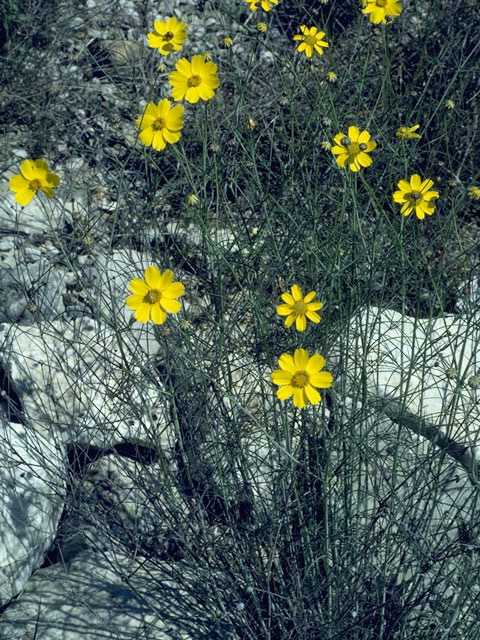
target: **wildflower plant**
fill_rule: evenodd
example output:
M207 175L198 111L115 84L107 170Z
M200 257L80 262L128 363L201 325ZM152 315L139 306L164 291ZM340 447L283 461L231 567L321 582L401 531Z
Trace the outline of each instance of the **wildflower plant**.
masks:
M417 132L421 125L417 124L411 127L403 126L398 128L396 132L396 137L402 140L413 139L420 139L421 135Z
M322 370L326 363L325 358L318 354L309 355L308 351L304 349L296 349L293 355L286 353L282 354L278 361L279 369L273 371L271 377L274 384L280 386L277 392L277 397L281 400L287 400L292 397L294 407L301 409L305 408L308 404L315 405L321 401L321 396L317 389L329 388L333 381L332 373Z
M409 181L405 180L400 180L398 184L398 190L394 192L393 198L396 203L402 204L401 211L402 215L408 216L414 211L418 219L424 219L425 215L432 215L435 210L435 204L433 201L439 197L439 193L431 189L434 183L431 179L423 179L417 174L413 174Z
M387 23L387 18L393 18L399 16L403 10L399 0L363 0L364 9L362 9L362 13L370 16L370 21L375 24L383 23Z
M175 16L164 21L155 21L154 26L154 31L147 34L149 47L158 49L161 55L166 56L172 52L181 50L187 38L186 27L186 23L179 21Z
M325 36L325 32L319 31L316 26L308 27L305 25L301 25L300 28L301 34L298 34L293 37L294 42L299 42L297 49L300 52L304 52L307 58L311 58L314 51L320 55L323 55L324 49L329 47L329 44L323 39Z
M291 286L291 293L283 293L281 297L285 304L277 306L277 313L282 316L286 316L285 321L285 326L289 327L295 324L297 331L305 331L307 324L307 319L316 324L320 322L320 316L316 312L322 309L323 303L314 300L316 294L315 291L310 291L304 298L301 289L298 285Z
M39 191L43 192L48 198L53 198L54 194L54 190L60 183L59 176L51 172L47 161L40 159L35 160L27 159L20 165L20 174L14 175L9 182L10 189L15 193L14 197L17 203L23 206L27 206Z
M163 99L156 104L151 102L146 105L143 115L139 116L136 121L137 126L140 131L139 138L144 145L151 146L157 150L164 150L167 144L175 144L180 139L181 135L180 131L183 127L183 117L184 107L181 105L174 105L167 99Z
M135 278L130 281L129 289L134 293L126 298L126 303L129 308L135 311L135 319L140 322L145 323L150 320L155 324L159 325L165 322L168 314L177 314L181 307L181 303L177 299L184 294L185 289L182 283L173 281L173 272L168 268L162 274L156 266L150 266L145 269L144 279Z
M271 8L279 4L279 0L244 0L249 6L251 11L256 11L260 6L264 11L269 12Z
M372 165L372 159L368 154L376 148L376 142L372 140L369 132L365 130L361 132L357 126L350 126L348 129L348 136L341 132L337 134L334 138L335 145L331 148L331 152L336 156L336 163L342 168L346 166L353 172L357 172L366 167Z
M480 187L473 185L468 188L468 193L469 197L473 200L479 200L480 198Z
M219 87L220 82L217 73L217 65L210 61L206 61L204 56L200 55L195 55L190 62L185 58L180 59L176 65L176 70L170 74L169 79L172 89L171 91L173 99L177 101L184 99L190 103L197 103L200 99L206 101L211 99L214 95L214 90Z
M33 425L68 443L69 466L55 491L66 504L48 562L62 557L75 574L98 548L106 594L122 582L129 637L157 638L167 617L172 634L251 640L262 638L439 640L451 629L463 640L478 640L478 479L474 468L472 484L463 464L475 455L478 300L473 296L472 275L478 272L478 187L480 156L476 140L480 23L469 2L430 0L427 19L421 2L263 2L259 0L189 4L187 13L153 30L152 7L137 2L61 3L62 11L51 11L50 3L6 1L0 21L6 40L0 52L0 103L3 170L16 169L15 194L36 204L21 211L10 196L1 203L0 283L4 293L1 363L17 392L2 403L10 420L0 445L9 442L12 425ZM15 625L34 627L42 594L29 587L1 609L7 637ZM88 620L90 635L118 636L118 625L92 632L97 610L80 591L57 633L68 633L72 620ZM313 24L335 37L307 60L307 40ZM25 158L46 158L62 179L61 199L46 164L18 170ZM59 565L37 569L33 582L55 570L65 594L73 577ZM135 52L131 63L115 61L109 47L120 38ZM71 561L71 530L89 546ZM380 351L386 335L399 329L389 351ZM435 210L431 224L413 224L412 215L427 217ZM138 594L144 616L131 616ZM268 32L257 31L257 22L268 17ZM221 45L225 33L235 42L229 51ZM116 618L117 604L109 598L110 620ZM443 393L437 406L428 405L437 390ZM167 603L162 585L174 582L173 586ZM455 99L455 111L447 111L446 98ZM66 608L59 592L57 611ZM91 192L101 184L102 198Z

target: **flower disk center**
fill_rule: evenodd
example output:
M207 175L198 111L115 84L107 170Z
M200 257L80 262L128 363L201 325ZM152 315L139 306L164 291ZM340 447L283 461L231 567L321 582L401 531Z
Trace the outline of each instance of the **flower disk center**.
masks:
M417 203L422 198L422 194L417 191L413 191L405 194L405 197L408 202L413 203Z
M201 77L198 75L192 75L188 80L187 84L188 84L189 87L198 87L201 83Z
M308 385L309 381L309 376L307 372L303 370L296 372L292 377L291 381L291 385L296 388L303 388Z
M29 182L29 188L32 190L36 191L40 189L41 189L42 185L41 181L37 179L34 179Z
M163 35L163 41L169 41L173 39L174 35L170 30Z
M160 117L155 120L154 121L151 126L153 130L158 131L163 130L166 126L166 120Z
M162 296L161 292L157 290L153 289L150 289L144 297L143 302L149 304L155 304L159 302Z
M353 156L355 156L359 154L360 152L360 147L358 143L351 143L348 147L349 154Z
M293 307L294 310L297 314L302 315L306 313L307 307L305 303L301 301L297 302L296 302Z
M314 35L310 35L305 38L305 41L308 45L312 46L316 44L316 38Z

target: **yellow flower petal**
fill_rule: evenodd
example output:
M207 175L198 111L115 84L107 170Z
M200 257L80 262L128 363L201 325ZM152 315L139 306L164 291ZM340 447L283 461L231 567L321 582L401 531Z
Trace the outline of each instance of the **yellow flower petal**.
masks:
M293 305L295 301L293 297L288 293L284 293L280 295L282 296L281 297L284 302L290 305Z
M294 373L296 372L297 368L295 364L294 359L290 354L285 353L280 356L278 363L281 369Z
M358 142L358 138L360 134L359 128L355 126L349 126L348 131L348 137L350 138L351 142Z
M312 405L315 405L319 403L321 399L320 393L313 387L311 385L307 385L305 388L305 393L309 401Z
M24 160L20 166L20 170L23 176L29 181L34 180L37 176L37 172L35 162L32 160L28 159Z
M29 182L21 175L15 175L10 178L9 182L9 186L12 191L17 191L24 190L29 188Z
M162 280L161 279L161 275L158 268L155 266L150 266L145 269L144 274L146 283L150 289L160 289Z
M196 104L200 98L200 96L199 87L189 87L186 92L184 98L185 96L186 101L192 104Z
M169 287L173 280L173 274L172 270L168 269L167 269L161 274L160 275L160 279L157 286L162 292Z
M291 385L287 385L279 388L276 393L277 397L281 400L285 400L291 397L294 393L294 389Z
M304 331L306 328L306 320L304 315L300 315L302 316L297 316L295 323L296 323L296 329L299 331Z
M306 404L304 390L300 388L294 388L293 391L293 403L295 407L300 408L300 409L305 408ZM278 396L278 391L277 394Z
M142 303L137 309L135 313L135 319L141 322L145 323L149 321L150 317L150 315L151 305L144 303Z
M422 183L420 175L416 174L411 175L410 183L411 189L416 191L420 191Z
M176 313L180 310L181 306L181 304L178 300L163 298L163 296L160 302L160 305L164 311L171 313Z
M309 359L308 355L308 351L304 349L296 349L294 355L294 365L297 370L305 370L308 364Z
M310 383L316 387L321 388L329 388L332 384L333 380L333 376L330 372L326 372L319 371L321 372L315 373L310 375Z
M299 286L294 284L291 288L291 293L293 298L295 302L302 300L302 292Z
M314 374L316 373L325 366L326 362L325 358L319 354L315 354L310 357L306 367L306 371L310 374Z
M319 323L321 319L319 315L313 311L307 311L306 314L307 318L311 321L317 324Z
M285 319L285 326L288 328L293 325L293 324L295 321L295 315L296 314L292 313Z
M288 371L280 370L274 370L271 374L272 381L276 384L282 386L291 383L292 373Z
M277 314L284 316L290 315L292 312L291 305L278 305L276 309Z
M138 278L135 278L130 281L129 287L131 291L135 293L143 296L147 294L149 290L149 288L146 283L142 280Z
M126 300L126 303L128 307L134 310L140 307L143 302L144 295L134 294L135 295L128 296Z
M161 309L160 305L158 304L154 304L156 305L151 305L151 318L154 323L158 325L162 324L166 321L167 315L165 311Z
M153 135L151 145L154 149L159 151L163 150L166 146L166 142L164 136L163 131L153 131Z
M14 198L18 204L22 205L20 206L25 206L29 204L33 198L36 192L30 189L24 189L19 191L14 195Z

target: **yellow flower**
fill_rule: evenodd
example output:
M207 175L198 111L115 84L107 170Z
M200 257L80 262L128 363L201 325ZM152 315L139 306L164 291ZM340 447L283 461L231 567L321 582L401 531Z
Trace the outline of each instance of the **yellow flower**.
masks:
M310 358L307 349L296 349L293 356L287 353L282 354L278 361L280 368L271 373L272 382L280 387L277 391L277 397L281 400L286 400L293 396L293 405L301 410L309 404L316 405L322 400L317 388L328 388L332 385L333 379L332 374L326 371L320 371L326 364L325 358L318 354L313 354Z
M362 167L367 167L371 165L372 161L368 153L376 148L376 142L370 140L370 133L367 131L360 132L357 126L350 126L348 129L348 136L340 132L334 137L335 146L331 148L332 153L338 156L336 159L338 166L343 167L347 164L352 172L356 172L360 171Z
M187 38L186 29L186 23L180 22L174 17L164 21L154 21L154 31L147 35L149 47L154 48L158 48L160 53L165 56L170 54L173 51L178 51L182 49L183 44Z
M174 100L178 101L184 98L190 103L196 103L199 99L208 100L214 96L214 90L220 85L217 73L217 65L212 62L206 62L204 56L198 55L194 55L190 63L186 58L181 58L176 65L177 70L171 73L169 77L169 81L172 87L172 96Z
M258 4L260 4L262 9L267 12L271 10L271 6L279 4L278 0L245 0L250 6L250 10L254 11L258 9Z
M52 198L54 194L53 189L60 184L60 180L58 176L50 171L47 161L40 159L36 160L26 159L20 166L20 170L21 174L13 175L9 182L10 189L15 193L14 199L22 206L28 205L38 191L42 191L47 197Z
M190 205L194 205L198 204L199 200L198 196L195 194L190 194L187 198L188 202Z
M403 204L401 210L401 214L405 216L410 215L414 210L418 219L424 219L425 214L430 215L434 214L435 205L430 201L439 197L439 193L430 189L434 183L431 179L422 180L419 174L413 174L410 179L410 183L406 180L400 180L397 185L399 190L394 192L393 197L395 202Z
M479 200L480 198L480 187L476 186L472 186L468 188L468 194L471 199L475 200Z
M233 46L233 40L229 37L224 37L223 40L223 44L225 48L229 48Z
M323 55L323 51L322 47L325 48L330 45L323 39L325 32L321 31L319 32L317 27L313 26L309 28L303 24L300 28L302 35L295 35L293 38L294 41L301 41L296 50L303 53L303 50L308 58L312 57L314 49L318 54Z
M254 130L256 127L257 126L255 121L250 117L249 116L247 123L247 129L250 130Z
M291 286L291 294L287 293L282 293L281 298L286 304L279 305L276 310L278 315L287 316L285 320L285 326L289 327L295 322L296 329L299 331L305 331L307 323L307 318L316 324L320 322L320 316L315 312L323 308L322 302L312 302L316 294L313 290L303 297L301 289L298 285Z
M157 150L163 150L167 143L174 144L180 139L181 135L180 131L183 126L183 117L184 107L180 105L171 106L171 102L167 99L159 100L158 105L150 101L146 106L144 113L136 119L136 125L140 130L139 137L143 144L150 146Z
M421 125L417 124L411 127L403 126L397 129L396 134L397 137L403 140L415 138L421 139L421 135L414 132L419 129Z
M264 22L259 22L256 27L258 31L264 33L267 31L268 27L266 23Z
M386 23L386 17L395 17L401 14L402 10L399 0L363 0L363 4L365 8L361 9L363 14L370 14L370 21L375 24L382 23Z
M173 282L173 272L167 268L162 274L156 266L149 266L144 271L145 280L137 278L132 279L129 286L134 295L128 296L126 300L127 306L135 311L135 319L145 323L151 320L156 324L162 324L166 321L167 313L177 313L181 307L180 301L175 300L184 294L184 285L179 282Z
M321 144L322 149L326 151L330 151L332 148L332 144L328 141L322 141Z
M331 83L335 83L337 80L337 75L332 71L331 71L326 74L327 80Z
M455 104L453 100L449 99L448 98L445 102L445 107L450 110L452 110L455 108Z

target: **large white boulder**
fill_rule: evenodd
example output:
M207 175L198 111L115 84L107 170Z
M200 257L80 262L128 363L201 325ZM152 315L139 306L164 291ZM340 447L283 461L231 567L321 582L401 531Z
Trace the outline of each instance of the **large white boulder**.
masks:
M55 537L64 502L66 469L65 462L65 453L61 444L44 438L32 429L16 423L1 422L0 427L0 607L23 589L35 569L42 564L45 554Z
M160 446L168 428L168 400L154 371L146 372L146 364L140 352L135 353L135 345L128 346L116 332L101 322L85 318L69 320L61 320L29 326L0 324L0 336L3 362L19 397L24 414L37 430L47 437L55 433L66 443L86 444L104 449L127 440Z
M119 550L99 551L85 550L66 565L60 563L37 571L21 595L5 612L0 620L0 639L23 640L28 637L36 637L42 640L141 640L201 640L230 638L228 631L220 622L221 612L207 609L195 596L196 585L201 594L201 577L184 564L158 561L152 564L141 557L126 556Z
M403 413L410 421L408 426L431 440L440 434L445 443L453 441L465 446L479 459L480 451L480 318L448 315L438 318L418 319L390 310L382 310L372 307L361 311L352 320L331 351L330 357L340 368L339 373L346 378L348 393L353 397L363 393L366 401L376 404L378 408L390 415Z

